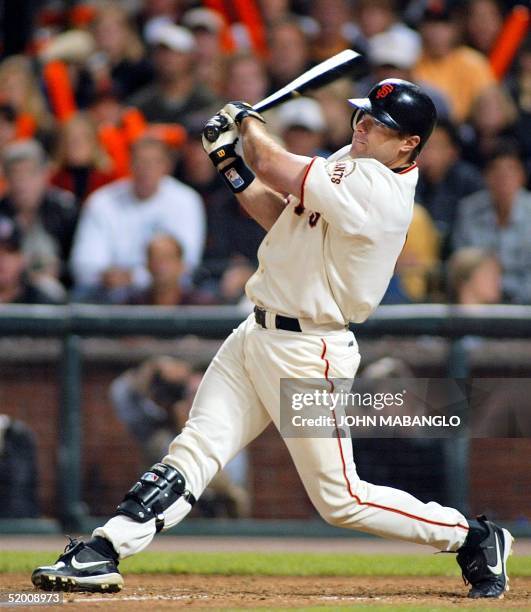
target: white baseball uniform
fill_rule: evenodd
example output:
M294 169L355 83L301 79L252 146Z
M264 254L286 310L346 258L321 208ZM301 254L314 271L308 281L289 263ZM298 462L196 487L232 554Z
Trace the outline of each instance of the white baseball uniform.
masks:
M258 251L259 267L246 286L247 297L266 311L265 328L251 315L227 339L211 363L200 386L186 426L170 445L169 454L162 460L184 473L188 489L198 498L215 474L241 449L261 433L271 420L279 428L280 382L282 378L312 379L354 378L360 359L356 341L347 327L349 321L363 322L376 307L384 294L411 221L418 171L415 165L396 173L373 159L351 159L348 145L327 159L315 157L307 168L300 197L289 196L284 210L265 237ZM456 551L463 543L469 526L461 512L432 502L425 504L405 492L364 482L357 476L350 438L297 437L284 439L311 501L324 519L332 524L387 537L432 545L440 550ZM93 534L109 538L122 559L143 549L155 535L154 520L140 524L125 516L115 516ZM190 511L189 503L180 497L166 512L165 529L176 524ZM274 328L276 314L298 319L302 332Z

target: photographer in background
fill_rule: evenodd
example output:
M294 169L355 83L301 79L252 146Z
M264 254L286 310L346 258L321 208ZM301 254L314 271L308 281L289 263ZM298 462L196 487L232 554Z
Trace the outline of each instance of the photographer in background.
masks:
M2 502L0 506L0 519L7 518L15 518L38 517L40 513L39 504L37 497L38 483L37 453L35 437L30 428L21 421L15 420L6 414L0 414L0 498Z
M140 444L146 465L159 461L164 448L182 428L187 417L186 386L191 370L187 364L170 357L157 357L146 360L137 368L129 370L113 381L110 390L110 396L117 415Z
M23 252L21 231L13 219L0 215L0 304L14 303L25 304L59 304L64 302L64 291L59 283L50 282L48 278L43 278L28 268L27 257Z
M123 422L141 446L146 467L161 460L171 440L181 431L188 416L193 398L202 378L203 371L194 371L186 362L167 356L148 358L136 368L128 370L113 381L110 388L110 398L119 420ZM242 462L246 462L245 454L234 459L232 469L222 471L213 479L197 505L202 515L211 517L226 516L233 518L248 516L250 508L249 495L241 485L235 483L235 474L242 471Z

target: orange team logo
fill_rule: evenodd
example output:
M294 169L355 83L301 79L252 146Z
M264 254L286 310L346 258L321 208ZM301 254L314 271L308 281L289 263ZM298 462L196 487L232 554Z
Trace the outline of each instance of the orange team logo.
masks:
M394 90L394 86L390 84L386 84L381 87L378 90L376 94L376 98L379 99L384 98L388 95Z

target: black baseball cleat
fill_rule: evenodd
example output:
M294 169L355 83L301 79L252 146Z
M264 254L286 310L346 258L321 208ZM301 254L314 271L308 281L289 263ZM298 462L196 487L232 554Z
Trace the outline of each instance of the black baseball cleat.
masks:
M468 594L468 598L503 598L505 591L509 590L509 580L506 570L507 559L512 551L513 536L506 530L487 520L485 516L478 516L476 520L469 520L469 532L463 545L457 552L457 561L461 568L464 581L472 587Z
M33 583L37 588L47 591L59 591L70 592L74 591L95 592L118 592L122 587L124 583L123 579L117 568L118 563L114 560L101 554L87 545L82 540L71 539L54 565L37 567L34 571L31 578Z

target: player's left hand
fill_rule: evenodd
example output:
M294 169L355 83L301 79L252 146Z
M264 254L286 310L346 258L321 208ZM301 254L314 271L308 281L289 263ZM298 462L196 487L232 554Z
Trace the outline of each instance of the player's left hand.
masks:
M240 101L231 101L224 106L222 110L228 116L239 126L244 118L248 117L252 117L257 119L263 123L266 123L261 114L254 110L250 104Z
M212 162L216 167L221 163L231 158L236 157L235 147L239 137L239 132L237 127L233 120L225 114L218 113L211 118L205 125L202 137L202 142L203 148L210 158ZM219 130L219 134L217 138L214 142L210 142L204 135L207 126L216 126Z

